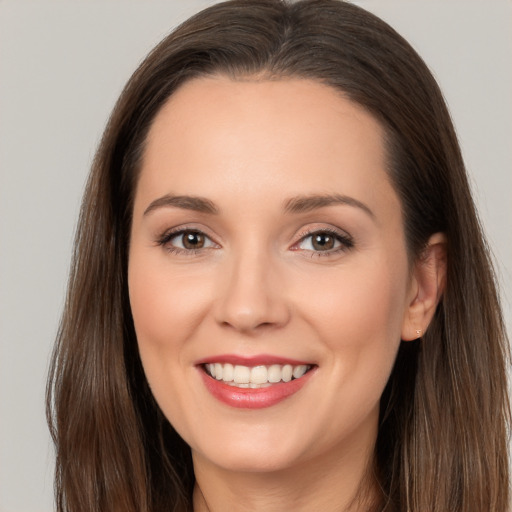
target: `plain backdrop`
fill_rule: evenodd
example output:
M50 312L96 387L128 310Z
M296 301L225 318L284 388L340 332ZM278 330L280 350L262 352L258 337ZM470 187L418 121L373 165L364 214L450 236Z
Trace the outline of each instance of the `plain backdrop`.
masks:
M48 512L52 510L53 452L44 417L44 393L48 361L63 302L75 223L86 174L104 125L121 88L144 56L172 27L202 7L215 2L203 0L153 1L76 0L52 1L0 0L0 512ZM512 100L512 1L441 0L417 1L364 0L357 2L385 19L411 42L434 72L447 99L459 135L481 216L494 252L505 298L504 309L510 333L512 286Z

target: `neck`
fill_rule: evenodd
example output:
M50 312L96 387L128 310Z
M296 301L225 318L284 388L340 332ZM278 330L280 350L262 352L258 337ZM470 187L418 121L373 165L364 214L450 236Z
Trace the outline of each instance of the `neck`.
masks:
M262 472L232 471L216 466L198 454L193 454L196 483L194 491L194 512L219 512L227 510L231 512L281 512L286 509L296 512L309 512L313 510L322 510L322 512L366 512L373 510L372 505L377 501L378 493L372 470L373 452L359 453L356 459L351 455L340 456L340 450L333 449L329 457L323 457L319 460L309 460L293 467L276 471Z

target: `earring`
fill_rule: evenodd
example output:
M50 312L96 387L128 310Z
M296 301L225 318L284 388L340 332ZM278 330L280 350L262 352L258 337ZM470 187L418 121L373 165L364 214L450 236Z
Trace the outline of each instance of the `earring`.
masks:
M420 336L421 337L422 330L420 329L416 329L416 333L419 339Z

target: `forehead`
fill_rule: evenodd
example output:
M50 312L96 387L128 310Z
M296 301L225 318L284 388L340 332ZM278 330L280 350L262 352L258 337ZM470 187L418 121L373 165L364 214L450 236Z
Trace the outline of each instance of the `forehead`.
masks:
M263 129L270 135L264 143L267 148L272 135L276 144L284 144L305 136L317 143L322 139L333 147L339 147L345 140L347 148L353 137L347 137L347 129L355 136L362 135L376 149L383 150L383 129L375 118L359 105L349 100L342 92L322 83L308 79L286 78L275 80L242 79L236 81L222 75L193 79L181 85L167 101L156 116L149 131L147 148L151 150L158 146L172 142L168 137L172 135L192 139L194 135L209 129L210 137L217 131L220 138L227 135L226 127L247 128L244 132L238 132L239 142L243 142L243 135L252 136L254 150L262 149L254 144L258 142L257 129ZM209 141L201 140L201 145ZM379 156L384 156L379 150Z
M157 115L148 134L139 186L145 195L164 193L205 195L215 201L219 194L230 193L235 196L260 195L260 199L286 194L290 196L311 193L349 193L372 203L380 202L384 194L397 205L397 198L389 182L386 170L386 156L382 126L368 112L331 87L311 80L297 79L235 81L223 76L197 78L184 84L174 93Z

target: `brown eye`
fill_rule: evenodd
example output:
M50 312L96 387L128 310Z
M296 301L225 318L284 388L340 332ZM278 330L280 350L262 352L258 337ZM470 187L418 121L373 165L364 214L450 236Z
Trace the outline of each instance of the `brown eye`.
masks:
M204 247L205 243L205 235L199 232L193 231L184 231L181 236L182 240L182 244L185 249L199 249Z
M310 233L302 238L298 244L295 247L299 249L319 255L324 252L327 255L333 255L341 251L351 249L354 245L352 238L348 234L344 234L327 230L319 230Z
M314 249L318 251L325 251L333 249L336 241L335 237L328 233L317 233L312 236L312 240L311 242Z
M200 231L191 229L185 229L173 232L163 235L158 241L158 245L165 247L170 252L188 254L194 254L195 250L199 251L200 250L218 247L207 235Z

